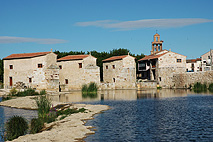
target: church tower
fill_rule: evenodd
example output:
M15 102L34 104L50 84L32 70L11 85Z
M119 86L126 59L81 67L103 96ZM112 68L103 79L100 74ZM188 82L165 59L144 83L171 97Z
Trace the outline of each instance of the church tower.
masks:
M163 41L161 39L160 41L160 36L157 32L154 36L154 41L152 43L152 47L151 54L154 54L158 52L164 50L162 49L162 45Z

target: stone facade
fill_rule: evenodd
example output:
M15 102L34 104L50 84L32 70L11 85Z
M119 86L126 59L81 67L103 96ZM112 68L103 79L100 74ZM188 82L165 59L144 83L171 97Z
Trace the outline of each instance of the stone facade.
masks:
M190 72L178 74L174 74L173 76L173 80L174 88L187 88L198 82L205 83L208 85L208 84L213 83L213 71L207 71L203 72Z
M33 53L17 54L13 54L5 58L4 59L4 87L5 89L15 87L17 83L21 83L24 84L25 88L29 88L29 87L38 89L39 90L45 89L54 90L58 90L59 82L59 69L56 65L57 55L52 52L40 52L38 53Z
M136 67L135 58L129 55L125 55L123 56L116 56L103 60L103 77L104 83L115 84L113 85L109 85L115 87L115 89L123 89L136 88ZM105 86L107 86L106 84Z
M166 88L171 88L173 84L172 82L173 74L178 73L184 73L186 70L186 56L170 51L162 49L162 45L163 41L160 41L160 36L159 34L155 34L154 37L154 42L152 42L152 48L151 55L146 56L138 61L138 79L147 80L153 82L151 81L156 81L161 87Z
M96 58L90 55L71 55L58 59L58 63L57 63L60 68L59 75L60 73L60 86L63 92L64 91L75 90L79 90L81 89L83 84L88 84L91 82L95 82L98 86L100 83L100 69L96 64Z
M210 51L202 55L201 54L202 67L202 71L208 71L213 70L212 63L213 65L213 52L211 49Z

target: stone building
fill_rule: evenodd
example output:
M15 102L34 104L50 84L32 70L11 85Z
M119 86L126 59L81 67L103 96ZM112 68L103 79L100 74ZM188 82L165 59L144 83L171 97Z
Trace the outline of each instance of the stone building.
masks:
M202 55L201 56L202 67L202 71L208 71L213 70L212 63L213 65L213 52L211 49L210 51Z
M154 42L152 42L152 48L151 55L146 56L138 61L138 78L144 80L152 81L156 81L160 86L164 88L168 88L173 87L174 83L172 82L172 78L174 73L182 73L186 71L186 56L170 51L166 50L163 50L162 46L162 42L164 41L160 41L160 37L159 34L155 34L154 37Z
M195 72L202 71L202 65L201 58L196 58L198 59L187 59L186 62L186 71L189 72Z
M98 84L99 86L100 82L100 69L96 64L96 58L90 55L69 55L65 57L63 57L57 60L57 63L60 69L59 73L60 75L60 86L62 90L62 91L77 90L81 89L83 84L89 84L90 82L94 82Z
M103 60L103 77L104 83L114 84L112 85L115 86L111 89L122 89L122 88L126 89L131 88L135 88L136 86L136 67L135 58L129 55L124 55L122 56L114 56L107 59Z
M59 84L59 69L57 65L56 66L57 56L57 55L52 52L52 51L50 52L27 53L19 54L12 54L4 58L3 57L4 63L4 87L5 89L14 87L21 88L35 88L39 90L43 89L50 90L58 90Z

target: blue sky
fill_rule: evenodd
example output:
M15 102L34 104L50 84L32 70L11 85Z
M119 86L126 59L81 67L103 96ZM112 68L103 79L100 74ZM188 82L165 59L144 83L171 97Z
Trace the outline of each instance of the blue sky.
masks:
M189 58L196 58L209 51L213 46L212 42L213 36L213 0L154 0L150 1L146 0L0 0L0 59L12 54L17 53L27 53L49 51L52 49L62 51L89 51L93 50L100 51L109 51L118 48L125 48L130 49L131 53L138 54L142 53L146 55L150 55L151 45L156 29L164 42L162 48L169 50L185 55Z

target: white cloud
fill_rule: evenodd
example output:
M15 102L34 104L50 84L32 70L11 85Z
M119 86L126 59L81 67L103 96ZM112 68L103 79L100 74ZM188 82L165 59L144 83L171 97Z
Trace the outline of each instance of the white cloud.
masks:
M19 43L34 42L40 44L52 44L63 43L67 42L66 40L58 39L44 39L34 38L18 37L4 36L0 36L0 43Z
M112 28L120 30L133 30L141 28L170 28L181 27L196 24L202 23L213 22L213 20L209 19L193 18L186 18L184 19L148 19L132 21L124 21L106 20L97 21L81 22L77 22L76 25L79 26L85 26L83 27L89 26L93 26L105 28Z

